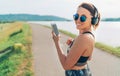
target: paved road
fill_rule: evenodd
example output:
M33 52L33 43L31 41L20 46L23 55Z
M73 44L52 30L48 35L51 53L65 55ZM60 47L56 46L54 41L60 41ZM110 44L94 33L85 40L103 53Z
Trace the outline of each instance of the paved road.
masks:
M33 32L32 30L33 34L33 48L32 48L33 50L34 62L35 76L65 76L64 73L64 71L59 61L56 50L54 44L52 40L51 34L51 30L47 28L43 27L39 24L34 24L30 23L30 27L31 25ZM93 57L91 61L89 61L89 65L93 74L93 76L120 76L120 58L117 58L117 57L102 51L96 48L94 50ZM64 50L65 50L64 52L66 53L66 49L67 45L65 43L68 37L68 36L62 34L61 37L61 45Z

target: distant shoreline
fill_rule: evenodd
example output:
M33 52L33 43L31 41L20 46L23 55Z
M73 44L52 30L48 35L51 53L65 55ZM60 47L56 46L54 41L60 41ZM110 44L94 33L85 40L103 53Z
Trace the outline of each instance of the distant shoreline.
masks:
M107 21L116 22L120 22L120 18L105 18L100 21Z
M4 21L2 22L9 21L72 21L69 19L57 16L51 15L40 15L34 14L36 15L30 14L0 14L0 22Z

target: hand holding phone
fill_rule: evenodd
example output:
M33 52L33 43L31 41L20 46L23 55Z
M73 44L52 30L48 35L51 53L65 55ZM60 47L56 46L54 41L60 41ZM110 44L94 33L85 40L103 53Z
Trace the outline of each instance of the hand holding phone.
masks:
M56 24L54 23L51 24L53 32L56 34L57 37L59 34L59 32Z

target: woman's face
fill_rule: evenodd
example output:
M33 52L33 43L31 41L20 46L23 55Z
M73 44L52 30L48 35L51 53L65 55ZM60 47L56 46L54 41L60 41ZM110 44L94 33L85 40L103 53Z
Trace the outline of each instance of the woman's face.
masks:
M89 11L86 9L82 7L80 7L77 11L78 16L79 14L79 18L76 20L75 21L76 27L78 30L82 30L87 29L91 27L91 19L92 17ZM85 17L86 15L86 20L83 22L80 21L80 17L84 15Z

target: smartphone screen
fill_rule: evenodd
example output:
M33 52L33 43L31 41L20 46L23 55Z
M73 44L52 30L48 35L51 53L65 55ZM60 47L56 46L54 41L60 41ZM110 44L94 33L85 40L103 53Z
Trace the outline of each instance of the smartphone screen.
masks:
M52 28L52 29L56 35L57 37L59 34L59 32L56 24L54 23L51 24Z

